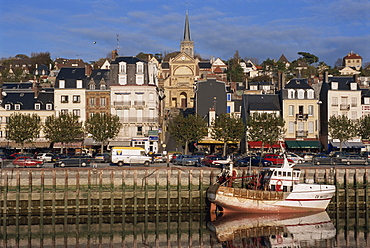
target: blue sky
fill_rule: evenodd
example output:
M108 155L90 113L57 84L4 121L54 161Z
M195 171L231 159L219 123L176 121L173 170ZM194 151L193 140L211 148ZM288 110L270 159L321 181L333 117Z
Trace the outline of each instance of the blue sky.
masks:
M226 1L194 0L183 1L177 0L92 0L88 1L78 0L20 0L14 1L0 0L0 57L9 57L24 53L29 56L34 52L50 52L52 58L80 58L87 62L106 57L111 51L119 46L119 56L134 56L140 52L149 53L166 53L178 51L183 34L186 10L188 9L191 33L191 37L195 45L195 52L205 59L213 57L226 60L232 57L237 49L242 58L257 58L260 63L267 59L278 59L283 54L291 61L299 57L298 52L308 52L318 56L319 60L333 66L337 60L352 51L362 56L364 62L370 62L370 0L230 0Z

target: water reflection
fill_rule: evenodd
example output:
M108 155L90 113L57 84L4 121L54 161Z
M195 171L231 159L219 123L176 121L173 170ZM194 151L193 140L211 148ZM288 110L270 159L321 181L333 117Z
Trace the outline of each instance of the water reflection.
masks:
M43 215L0 215L0 247L131 247L210 247L214 248L229 247L325 247L370 247L369 222L369 211L346 211L342 212L334 210L306 215L233 215L213 217L206 212L188 213L178 212L126 214L122 213L103 214L98 212L93 212L85 214Z
M259 214L248 215L234 214L233 213L223 216L218 217L214 220L208 223L208 227L218 241L223 244L223 247L313 247L317 247L321 243L332 243L336 235L336 230L327 213L325 212L305 214L269 214L265 215Z

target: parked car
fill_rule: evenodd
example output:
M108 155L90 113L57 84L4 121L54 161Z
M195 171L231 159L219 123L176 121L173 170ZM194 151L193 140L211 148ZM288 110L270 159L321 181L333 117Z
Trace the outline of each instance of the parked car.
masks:
M170 156L170 162L173 163L174 163L174 160L180 155L182 154L180 153L175 153L171 155Z
M58 167L75 166L84 167L89 166L93 159L91 157L79 156L73 156L65 158L59 160L54 163L54 167Z
M180 155L178 156L177 156L175 160L174 159L173 164L178 165L183 165L183 160L186 158L188 158L192 155Z
M185 157L182 161L182 165L185 166L200 166L200 164L202 157L201 155L191 155L193 156Z
M239 166L242 167L249 166L251 163L251 166L259 166L260 162L263 167L268 167L273 165L274 164L270 161L263 159L259 156L246 156L248 157L244 157L235 161L235 166Z
M281 155L269 153L263 156L263 159L270 161L275 165L279 164L283 164L284 162L284 157ZM291 159L287 158L289 163L292 164L294 164L294 161Z
M313 158L315 155L314 153L306 153L303 155L303 159L307 162L311 162Z
M94 157L94 161L96 162L107 163L111 161L111 157L109 153L97 153Z
M294 153L287 153L286 155L288 159L289 159L293 160L295 164L305 163L303 162L305 162L304 158Z
M369 159L366 157L362 157L358 155L348 155L350 156L342 157L341 159L341 163L349 165L354 164L359 164L368 165L369 163Z
M207 155L202 159L201 164L202 166L217 167L222 167L230 163L230 160L226 157L225 157L218 155Z
M52 162L54 154L50 153L42 153L38 155L37 154L37 159L39 159L43 161L44 163L47 162Z
M167 161L167 160L166 156L161 153L157 153L153 155L154 157L154 161L152 162L157 163L166 163Z
M64 154L54 154L52 158L52 162L55 162L61 159L68 158L68 156Z
M333 157L327 154L317 154L313 157L312 162L312 163L318 165L325 164L329 164L334 165L342 162L340 157Z
M30 158L32 157L26 156L20 156L16 158L15 158L13 162L14 167L18 168L21 167L36 167L38 168L43 166L43 162L41 160Z

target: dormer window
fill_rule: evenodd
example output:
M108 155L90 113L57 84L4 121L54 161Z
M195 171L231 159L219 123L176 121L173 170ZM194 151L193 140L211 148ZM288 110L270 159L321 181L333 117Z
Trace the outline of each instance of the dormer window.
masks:
M250 90L258 90L258 86L256 85L252 85L251 87L250 85Z
M301 89L299 90L298 91L298 99L304 99L304 95L305 91Z
M59 88L65 88L65 80L59 80Z
M355 82L351 82L350 85L350 89L353 90L357 90L357 83Z
M77 80L76 83L76 88L82 88L82 80Z
M106 85L105 84L101 84L100 86L100 90L106 90Z
M311 90L311 89L307 91L307 98L310 99L314 99L314 90Z
M41 108L41 104L39 103L35 103L34 106L35 111L36 110L40 110Z
M338 82L332 82L332 86L331 84L332 87L332 90L338 90Z
M11 110L11 104L5 104L5 110Z
M126 63L124 62L119 62L119 74L126 74Z
M144 83L144 76L142 75L136 75L136 84L139 85L143 85Z
M295 97L295 90L291 89L289 90L288 91L288 98L290 99L294 99Z
M14 110L20 110L20 104L14 104Z
M91 90L95 90L95 85L96 84L92 83L90 84L89 85L89 89Z
M51 103L47 103L46 106L46 110L52 110L52 104Z
M143 63L142 62L138 62L136 65L137 71L137 73L141 73L139 74L143 73Z

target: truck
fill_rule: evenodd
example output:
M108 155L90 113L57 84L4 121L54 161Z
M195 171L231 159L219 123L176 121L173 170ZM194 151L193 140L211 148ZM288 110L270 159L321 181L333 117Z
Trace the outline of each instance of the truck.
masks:
M152 157L148 156L147 155L145 149L140 147L112 147L111 152L111 161L113 164L117 164L118 166L129 165L140 165L149 166L152 160Z

